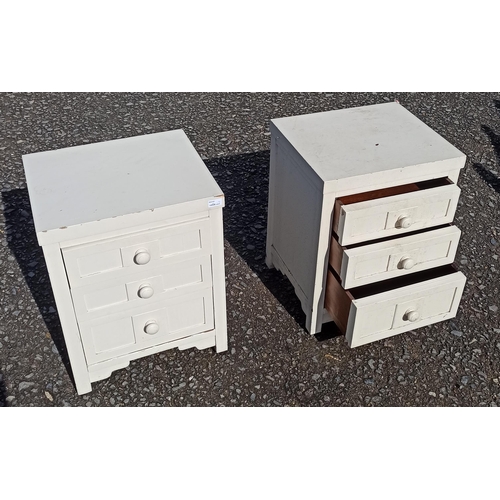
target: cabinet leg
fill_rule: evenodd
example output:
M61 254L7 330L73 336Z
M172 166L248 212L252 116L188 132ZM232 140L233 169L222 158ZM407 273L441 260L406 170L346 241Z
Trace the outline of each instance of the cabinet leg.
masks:
M88 393L92 391L92 385L91 387L90 377L88 373L83 374L79 374L73 373L74 378L77 391L78 395L82 395Z
M272 261L272 258L270 254L269 254L267 255L266 256L265 263L269 269L273 269L275 267Z
M226 329L222 332L219 331L221 330L216 330L216 352L218 353L226 351L228 348L227 329Z
M227 332L226 293L225 274L224 247L223 228L222 209L210 211L210 219L212 231L213 245L212 265L213 273L214 312L216 343L216 352L222 352L228 349Z

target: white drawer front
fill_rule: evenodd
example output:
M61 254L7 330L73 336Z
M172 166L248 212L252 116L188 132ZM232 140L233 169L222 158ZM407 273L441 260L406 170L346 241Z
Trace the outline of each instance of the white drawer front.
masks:
M453 226L390 240L378 243L365 245L358 247L345 249L342 261L342 267L340 275L343 287L349 289L367 284L448 264L453 262L455 257L461 232L457 227Z
M352 300L346 332L346 338L350 347L355 347L448 319L453 318L456 314L465 284L466 278L460 271L455 273L358 299Z
M84 321L123 311L128 308L157 302L174 296L179 293L184 293L212 285L211 259L209 255L195 258L157 268L149 269L145 272L115 278L99 283L71 289L72 298L77 316L80 320Z
M202 219L190 222L163 228L133 234L126 237L110 239L99 242L62 249L68 277L72 288L105 281L115 276L122 276L163 266L167 262L178 262L191 258L196 255L207 255L211 253L211 241L209 219Z
M181 295L171 299L147 306L134 308L125 313L118 313L93 320L80 322L79 327L86 358L88 364L96 363L163 343L169 342L213 329L214 321L212 289L209 288L195 292ZM146 333L147 324L150 328L150 333Z
M460 193L460 189L454 184L449 185L407 193L399 195L342 205L340 210L337 234L339 238L339 243L344 246L404 233L452 222L456 209Z

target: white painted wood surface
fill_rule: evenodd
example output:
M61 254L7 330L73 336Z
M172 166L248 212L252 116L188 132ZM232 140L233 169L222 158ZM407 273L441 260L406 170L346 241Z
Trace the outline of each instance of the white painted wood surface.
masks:
M465 155L398 103L385 103L381 104L274 119L272 122L279 134L284 137L325 184L332 183L325 191L338 190L333 182L343 179L351 180L355 177L368 177L365 185L370 185L370 177L377 173L385 176L398 175L402 179L405 170L414 170L430 164L434 172L445 169L454 170L463 167L465 160Z
M114 370L126 367L131 360L170 348L184 349L216 347L217 353L227 349L227 338L222 214L224 195L182 130L26 155L23 159L38 240L43 247L79 395L91 391L91 383L109 376Z
M448 319L455 317L465 284L466 278L460 271L453 274L362 298L353 300L350 311L346 334L346 338L350 347L355 347ZM415 318L411 317L410 312L415 314Z
M212 289L206 288L195 292L179 295L173 298L152 304L145 305L113 314L109 314L91 321L79 321L80 331L87 361L92 364L111 359L161 343L168 342L203 332L214 330L214 323ZM158 326L157 332L150 334L146 333L145 328L148 322L155 322Z
M181 262L196 256L210 255L212 248L209 218L207 218L148 231L144 231L121 238L104 239L89 244L70 247L63 250L64 257L71 286L74 288L111 279L115 276L125 276L135 272L139 272L163 266L169 263ZM135 260L135 256L140 250L150 255L150 260L145 264L138 264Z
M159 302L174 297L178 294L212 286L212 268L210 255L178 262L152 270L148 273L143 272L125 277L115 277L106 281L71 289L72 296L76 314L83 321L127 310L132 307ZM152 291L150 296L142 298L139 293L143 286L149 286Z
M153 211L161 207L180 204L212 197L222 197L223 193L182 129L152 134L24 155L23 160L34 219L36 231L41 232L79 225L141 212Z
M451 222L454 217L460 193L460 189L455 185L450 185L383 198L343 205L340 214L338 235L340 245L350 245L364 241L377 239L399 234L403 234L424 228L431 227ZM397 222L403 220L407 221L407 225L403 226Z
M460 230L455 225L391 240L344 249L340 276L342 285L346 289L353 288L375 282L417 272L439 266L453 263L461 234ZM407 268L403 267L406 262Z
M266 262L269 267L275 267L285 274L293 285L306 317L306 329L312 334L320 332L324 322L331 320L325 311L324 305L334 204L336 199L344 196L434 179L449 179L452 184L435 191L435 199L422 199L422 192L413 200L405 194L391 207L378 208L386 202L379 200L344 206L353 221L354 237L346 238L342 243L364 242L392 235L408 235L418 229L435 226L452 221L460 191L456 184L460 170L465 164L465 155L396 102L271 120L271 151ZM409 228L387 229L388 220L395 217L395 222L416 206L418 210ZM372 221L366 224L356 218L363 211L368 220L378 210L375 218L386 219L377 225ZM434 263L448 262L456 243L454 235L447 257ZM341 220L341 228L350 229L350 220L346 227ZM424 269L426 256L418 266ZM431 252L439 253L443 250L435 248ZM376 280L385 278L383 273Z

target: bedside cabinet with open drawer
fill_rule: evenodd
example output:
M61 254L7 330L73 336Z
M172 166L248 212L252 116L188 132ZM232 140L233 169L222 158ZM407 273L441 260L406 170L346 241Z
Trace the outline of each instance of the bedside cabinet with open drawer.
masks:
M113 371L127 366L131 360L173 348L179 349L216 347L217 353L227 349L225 286L222 214L224 195L183 131L166 132L26 155L23 160L38 241L43 249L76 385L79 395L91 391L91 383L109 377Z
M461 231L452 224L460 194L457 179L466 159L464 154L396 102L271 120L271 156L266 265L280 269L292 283L306 315L306 328L312 334L320 332L324 323L334 320L351 348L454 317L457 311L465 284L465 276L453 267Z

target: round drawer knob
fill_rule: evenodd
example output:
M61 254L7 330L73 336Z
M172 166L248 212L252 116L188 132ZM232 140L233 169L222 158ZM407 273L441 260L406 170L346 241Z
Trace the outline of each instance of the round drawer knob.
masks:
M414 310L408 310L405 315L406 319L411 322L413 322L417 321L420 317L420 315L418 311Z
M134 258L134 262L139 265L144 265L148 263L150 261L151 257L148 251L143 249L136 251Z
M149 321L145 324L144 328L144 332L150 335L154 335L154 334L158 333L159 329L160 329L158 323L155 321Z
M401 217L397 220L397 227L406 229L410 227L413 223L411 217L405 216Z
M141 298L146 299L152 297L154 293L154 289L149 285L146 284L141 286L138 291L138 296Z
M403 257L400 261L400 268L402 269L409 270L413 268L415 264L415 260L410 257Z

